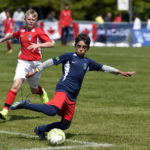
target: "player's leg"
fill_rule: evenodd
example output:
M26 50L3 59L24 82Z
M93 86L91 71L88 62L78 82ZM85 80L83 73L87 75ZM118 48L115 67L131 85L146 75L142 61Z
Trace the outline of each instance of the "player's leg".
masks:
M53 129L56 128L58 128L62 130L65 130L69 128L71 124L71 121L67 120L63 118L62 119L60 122L55 122L50 124L39 126L37 127L39 131L44 132L48 132Z
M40 95L42 103L44 104L48 102L49 100L47 93L44 88L43 88L39 85L39 81L41 74L40 72L38 73L32 77L31 77L27 79L29 86L30 84L30 89L32 93L32 94L36 94Z
M0 110L0 118L2 119L6 119L8 114L8 110L9 108L12 104L15 99L15 97L19 89L25 80L25 77L27 73L27 69L29 65L27 61L25 61L18 59L18 61L16 69L14 78L14 82L11 89L9 91L7 95L5 103L4 108L1 112Z
M11 41L9 40L5 41L7 42L8 53L7 51L8 54L12 53L12 50Z
M36 104L26 103L24 107L26 109L33 110L34 111L41 112L47 115L51 116L55 116L59 110L57 107L45 104Z
M36 104L30 103L30 100L26 99L25 100L17 102L16 102L10 107L12 110L19 109L26 109L34 111L41 112L47 115L51 116L55 116L59 110L56 106L45 104Z
M57 114L60 109L61 111L61 107L62 108L66 98L66 94L63 92L56 92L54 95L53 99L48 102L49 103L43 104L33 104L28 101L30 100L25 100L18 102L14 103L11 108L13 110L22 108L31 110L41 112L48 115L53 116Z
M66 30L64 26L62 29L62 33L61 42L64 47L66 45L65 38L66 34Z
M36 127L34 131L42 140L45 136L45 132L49 132L51 130L55 128L58 128L62 130L65 130L69 128L72 120L73 118L74 113L75 109L75 105L76 103L71 101L66 94L67 93L61 92L56 92L54 98L48 103L50 104L54 104L54 102L56 107L57 105L60 109L61 108L59 112L58 111L58 115L62 116L62 118L61 122L55 122L51 124L40 126ZM63 106L62 104L60 108L59 103L57 103L57 99L59 99L60 103L62 100L63 104Z
M45 137L45 132L48 132L53 129L56 128L63 130L65 130L69 128L71 124L71 121L67 120L63 118L62 118L61 122L55 122L50 124L39 126L37 126L34 130L34 132L41 138L39 139L44 139Z
M65 46L67 43L69 32L69 27L65 27L65 31L64 40Z
M1 111L0 112L0 118L5 120L7 118L8 112L8 111L10 107L14 101L17 93L19 89L24 81L24 79L17 79L15 80L14 81L14 82L6 97L6 98L3 110Z
M12 52L11 40L8 40L6 41L7 45L7 50L8 48L7 54L13 53ZM12 33L6 33L5 37L6 36L7 36L11 34Z

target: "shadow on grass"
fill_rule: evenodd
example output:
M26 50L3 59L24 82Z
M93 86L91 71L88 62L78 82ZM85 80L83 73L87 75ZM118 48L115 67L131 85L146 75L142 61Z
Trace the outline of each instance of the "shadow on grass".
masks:
M13 139L25 140L29 140L40 141L46 141L47 143L47 139L40 139L36 134L35 135L33 131L33 137L31 136L32 137L28 136L21 135L14 137L13 135ZM75 134L68 134L67 132L66 137L66 139L69 139L75 136L78 136Z
M24 120L29 119L33 119L42 118L39 116L31 116L17 115L11 115L9 121L18 120Z
M10 115L8 119L6 120L4 120L0 121L0 123L3 123L11 121L20 120L26 120L33 119L42 118L39 116L31 116L17 115Z
M66 138L69 139L73 137L79 135L77 134L66 133Z

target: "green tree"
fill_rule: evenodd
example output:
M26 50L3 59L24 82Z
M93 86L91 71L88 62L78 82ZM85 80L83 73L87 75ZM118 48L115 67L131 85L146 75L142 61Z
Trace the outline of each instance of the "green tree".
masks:
M60 12L63 7L64 3L69 3L70 7L70 8L72 11L73 16L74 20L95 20L95 17L100 14L102 14L104 17L107 13L108 12L112 12L114 18L118 13L121 13L122 14L124 21L128 21L128 12L126 11L118 11L117 8L117 0L4 0L0 0L0 10L2 11L4 7L8 7L9 6L13 12L18 6L20 6L25 10L26 10L30 7L32 7L39 11L40 17L40 19L44 18L47 14L46 13L51 10L52 10L56 11L57 15L57 18L59 18L59 16ZM139 17L142 18L142 21L146 21L148 17L150 14L150 1L148 0L132 0L133 6L133 12L139 14Z

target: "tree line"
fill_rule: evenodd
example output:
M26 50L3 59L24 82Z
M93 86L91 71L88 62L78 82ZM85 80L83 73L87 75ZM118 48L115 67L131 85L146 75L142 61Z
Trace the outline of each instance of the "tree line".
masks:
M57 15L56 16L59 20L59 14L61 10L63 7L64 3L68 3L72 12L74 20L95 20L95 17L99 15L100 13L103 17L108 13L106 12L111 12L113 15L113 17L121 13L123 18L123 21L129 21L129 15L127 11L118 11L117 8L117 0L0 0L0 11L2 11L5 7L9 7L12 12L16 10L18 6L21 6L24 11L25 11L30 8L34 8L40 14L39 19L44 19L51 10L54 10L56 13ZM133 8L133 15L134 13L138 14L142 21L147 21L150 15L150 1L148 0L132 0Z

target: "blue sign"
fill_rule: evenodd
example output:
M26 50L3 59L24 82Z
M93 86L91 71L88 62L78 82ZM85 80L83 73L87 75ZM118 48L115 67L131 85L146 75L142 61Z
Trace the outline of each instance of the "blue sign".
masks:
M97 41L107 43L117 43L125 41L126 38L129 32L132 27L132 24L128 23L106 23L103 25L98 25L97 34L98 36Z
M131 33L133 40L134 43L132 44L137 44L138 43L142 45L140 46L150 46L150 30L144 29L140 29L142 30L131 30Z

